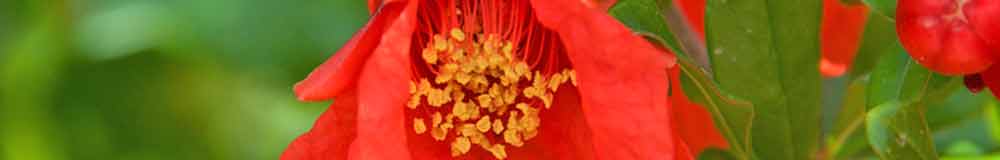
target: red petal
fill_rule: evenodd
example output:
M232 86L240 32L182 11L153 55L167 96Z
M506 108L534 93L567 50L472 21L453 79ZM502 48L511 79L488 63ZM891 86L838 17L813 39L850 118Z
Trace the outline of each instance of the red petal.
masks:
M382 0L368 0L368 5L370 13L370 14L374 14L378 9L382 3Z
M670 126L670 119L666 114L669 107L667 96L668 82L666 69L675 63L674 57L660 51L640 37L633 34L624 26L611 17L596 10L588 9L578 1L566 0L531 0L541 24L558 32L567 47L568 56L576 72L583 111L593 134L592 138L597 156L601 159L658 159L675 156L675 144Z
M677 144L675 158L673 159L691 160L695 159L696 152L691 150L685 142L680 138L675 138L675 144Z
M581 0L584 4L591 8L599 9L601 11L607 11L611 7L618 1L616 0Z
M863 5L848 5L843 3L838 0L824 0L824 6L821 33L822 62L820 68L824 77L836 77L844 74L852 63L860 45L860 40L867 19L868 11L867 7Z
M413 160L428 160L451 159L450 143L443 141L437 141L430 137L429 133L417 134L412 129L406 131L408 139L407 140L407 146L409 147L411 156ZM468 153L473 153L477 150L477 147L473 147L473 149ZM413 123L412 119L408 119L406 124L411 124Z
M368 58L378 45L382 38L385 31L391 27L389 24L397 19L404 6L402 3L393 3L397 5L387 5L378 13L348 42L329 59L317 68L304 80L295 85L294 90L300 101L316 101L325 100L334 97L355 84L359 73L363 64Z
M673 107L670 115L673 120L674 130L678 133L680 138L686 143L693 155L696 155L706 148L713 147L711 148L728 149L728 143L714 125L713 120L709 112L700 105L690 102L681 87L680 80L680 68L676 67L670 70L671 88L673 94L670 98Z
M349 143L356 137L356 121L358 104L356 92L351 91L336 97L336 101L316 121L312 129L299 137L292 142L280 157L283 160L309 160L332 159L342 160L347 158L347 154Z
M540 114L542 122L540 128L538 136L528 141L524 147L509 149L510 159L567 159L580 160L595 159L595 150L593 145L591 131L584 116L583 110L580 105L580 95L575 87L563 85L556 94L552 107L541 112Z
M384 33L384 37L379 46L365 64L364 69L359 77L358 88L359 107L357 129L358 137L352 142L349 159L409 159L410 155L406 143L407 128L404 124L404 107L409 97L409 82L411 74L409 56L409 50L416 23L415 18L415 13L417 5L416 0L409 3L390 3L384 7L390 7L395 4L407 4L402 17L393 23L392 27Z

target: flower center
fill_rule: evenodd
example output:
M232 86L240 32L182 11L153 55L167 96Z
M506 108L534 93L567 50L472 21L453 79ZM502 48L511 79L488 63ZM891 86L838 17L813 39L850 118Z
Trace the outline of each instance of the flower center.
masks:
M538 135L542 120L539 113L553 106L554 95L561 85L568 84L575 85L575 72L565 64L565 50L557 34L539 25L527 0L432 0L421 3L417 13L418 21L411 54L415 76L411 83L408 115L412 116L413 129L419 135L428 135L433 139L449 145L452 156L466 155L475 146L488 152L498 159L505 159L509 147L520 147Z
M547 109L552 106L553 95L562 84L569 82L575 85L575 74L573 70L567 69L545 75L538 71L531 71L531 67L514 53L514 42L507 40L501 40L497 34L476 34L468 35L456 27L446 33L434 34L420 54L423 61L435 75L432 79L422 78L411 82L410 89L411 97L407 107L412 110L418 110L431 114L426 117L413 118L413 129L418 134L429 133L436 141L450 141L452 156L458 156L467 153L473 145L477 145L500 159L506 158L506 145L519 147L537 135L541 121L539 114L541 108ZM427 124L426 119L430 119L430 125Z

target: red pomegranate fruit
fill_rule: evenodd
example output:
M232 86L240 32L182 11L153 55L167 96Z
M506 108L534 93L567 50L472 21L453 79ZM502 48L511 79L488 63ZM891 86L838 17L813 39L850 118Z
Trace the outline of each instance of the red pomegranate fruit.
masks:
M997 54L997 39L1000 32L993 28L1000 27L999 15L997 6L1000 1L994 0L900 0L897 7L896 18L896 28L902 45L917 62L936 72L947 75L964 75L982 72L991 66L994 62L994 54Z

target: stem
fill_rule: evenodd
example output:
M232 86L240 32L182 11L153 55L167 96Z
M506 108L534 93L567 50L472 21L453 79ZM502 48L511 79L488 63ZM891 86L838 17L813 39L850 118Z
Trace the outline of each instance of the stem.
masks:
M657 0L661 13L668 28L674 35L680 45L680 50L690 57L694 59L695 63L711 77L714 75L712 71L711 64L707 53L707 49L702 39L701 38L688 23L687 19L677 5L673 5L672 0Z

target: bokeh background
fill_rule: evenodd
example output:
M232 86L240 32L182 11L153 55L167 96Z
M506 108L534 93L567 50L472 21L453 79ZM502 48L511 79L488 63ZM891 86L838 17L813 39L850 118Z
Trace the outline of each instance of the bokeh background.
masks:
M308 103L296 102L291 87L341 46L369 18L366 4L360 0L39 0L0 0L0 160L125 159L276 159L291 140L310 128L314 120L330 103Z

